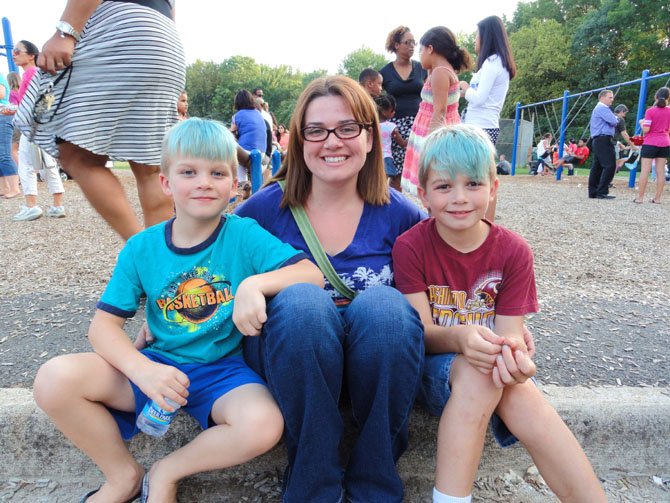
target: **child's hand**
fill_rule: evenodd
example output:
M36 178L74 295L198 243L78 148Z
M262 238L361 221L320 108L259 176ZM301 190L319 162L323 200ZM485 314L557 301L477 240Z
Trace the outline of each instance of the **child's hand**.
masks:
M266 306L266 300L264 295L256 284L253 277L249 277L240 283L235 294L233 313L232 319L234 323L243 335L251 336L255 336L259 335L263 325L267 319Z
M141 350L151 344L155 340L145 320L138 332L135 340L134 345L136 349Z
M172 410L165 400L166 397L181 405L186 405L189 393L187 388L190 384L188 377L181 371L175 367L147 360L147 363L141 367L138 371L127 377L140 388L144 394L154 401L162 408L166 410Z
M477 325L463 325L464 334L461 338L460 351L471 365L484 373L490 373L494 368L496 364L496 356L500 355L505 339L497 335L492 331L485 327Z
M528 378L533 377L536 373L536 367L527 351L521 348L514 349L505 343L502 348L501 354L497 355L495 367L492 372L492 378L495 386L501 388L511 385L525 382Z
M522 327L523 339L527 349L528 354L531 359L535 357L535 344L534 339L532 334L524 322Z

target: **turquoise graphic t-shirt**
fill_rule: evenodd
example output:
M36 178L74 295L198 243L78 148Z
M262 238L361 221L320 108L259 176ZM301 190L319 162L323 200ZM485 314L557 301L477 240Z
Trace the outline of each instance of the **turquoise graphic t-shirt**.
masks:
M156 225L130 238L120 253L112 276L97 306L101 310L126 318L134 316L142 296L146 295L146 320L155 340L149 347L150 351L163 355L179 363L206 363L241 353L242 335L233 324L232 313L236 289L243 280L250 276L274 270L306 258L305 254L284 243L265 230L252 219L227 214L213 233L206 241L192 248L178 248L173 245L171 233L173 220Z

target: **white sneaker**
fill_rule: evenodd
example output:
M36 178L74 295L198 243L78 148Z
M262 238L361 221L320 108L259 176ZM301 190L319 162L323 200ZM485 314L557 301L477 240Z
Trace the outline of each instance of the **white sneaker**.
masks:
M19 217L28 210L28 207L24 205L22 205L18 213L15 214L12 218L12 220L16 221L18 217Z
M13 221L30 221L35 220L41 217L43 213L42 209L38 206L30 207L26 207L24 206L20 212L13 216Z
M63 206L50 206L47 211L46 214L47 217L56 218L62 218L66 216L65 211Z

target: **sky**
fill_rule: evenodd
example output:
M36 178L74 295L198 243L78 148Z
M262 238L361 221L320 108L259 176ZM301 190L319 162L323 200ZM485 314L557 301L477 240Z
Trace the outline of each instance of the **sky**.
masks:
M245 3L207 0L176 0L176 22L185 50L187 65L199 60L219 62L236 55L252 57L256 62L272 66L285 64L304 72L322 69L335 73L346 55L364 46L391 59L391 55L385 52L384 43L389 31L399 25L409 26L416 39L433 26L444 25L456 32L469 33L474 32L478 21L490 15L506 15L510 20L519 0L470 0L466 2L442 1L417 2L390 0L385 2L366 0L295 1L289 0L282 1L254 0L248 7ZM0 8L0 17L9 19L14 43L23 38L40 46L53 34L66 0L2 0ZM7 73L7 63L4 57L0 59L0 70ZM239 5L244 5L244 12L240 12Z

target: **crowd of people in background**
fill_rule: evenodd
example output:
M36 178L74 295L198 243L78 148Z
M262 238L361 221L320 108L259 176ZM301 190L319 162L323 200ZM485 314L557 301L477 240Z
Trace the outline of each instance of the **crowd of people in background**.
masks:
M615 96L613 90L605 89L598 93L598 102L592 112L588 127L590 134L589 138L571 139L563 147L564 157L559 157L559 146L553 142L553 134L549 132L543 134L532 153L532 159L529 163L531 175L543 175L554 173L560 168L567 167L569 176L574 174L577 167L589 168L589 199L612 199L616 198L609 190L615 187L613 182L614 176L625 166L632 170L640 166L638 194L632 201L637 204L642 204L650 176L652 182L656 182L655 196L648 201L655 204L660 202L665 183L670 177L667 168L667 159L670 153L665 147L670 147L670 136L666 133L670 127L667 122L666 101L664 97L670 93L670 89L664 85L656 91L654 105L648 109L640 123L641 134L633 137L628 133L625 119L629 109L624 103L611 108ZM585 161L590 157L592 161L590 165Z
M0 192L8 200L23 192L25 204L13 220L30 222L43 214L37 203L37 171L41 168L54 201L46 216L65 217L58 160L99 214L126 243L89 331L96 353L55 358L39 371L35 397L61 431L89 456L106 476L104 485L85 494L83 502L126 500L141 493L142 501L176 501L177 484L185 475L241 463L270 449L283 435L288 455L283 501L403 501L404 488L395 464L408 446L408 422L416 397L432 414L440 415L434 503L469 502L488 423L503 446L522 440L556 495L598 502L606 497L578 441L534 385L534 343L523 316L538 310L531 249L521 237L494 223L499 175L511 173L510 163L494 149L500 134L500 115L516 66L502 19L491 15L476 25L475 60L446 26L434 26L417 40L406 25L390 30L385 47L395 58L381 69L365 69L356 81L344 76L318 78L299 95L289 128L277 122L260 87L235 93L230 127L189 116L183 52L173 18L173 2L68 3L56 31L41 50L24 39L14 47L14 61L24 70L20 85L0 79ZM581 166L591 157L588 197L607 200L616 169L615 132L628 148L624 105L611 110L614 92L604 89L590 119L591 143L571 140L560 158L548 132L537 145L538 172ZM150 399L172 413L167 397L186 408L205 430L200 437L146 470L133 459L121 440L137 433L134 420ZM642 178L636 204L643 201L648 173L655 164L658 185L651 203L660 203L670 145L670 90L663 86L643 119ZM231 298L214 296L214 313L193 318L164 306L184 294L226 284ZM107 160L127 161L135 179L143 216L141 224ZM343 394L349 399L357 429L351 452L343 466L340 455L344 421L339 407ZM147 296L148 323L134 346L123 333L124 320L134 314L143 295ZM249 160L254 149L261 153L265 188L251 195ZM141 263L179 264L174 279ZM197 347L184 352L174 341L173 327ZM236 190L244 201L231 216L222 214ZM271 177L269 167L274 150L283 158L279 171ZM456 294L474 292L465 315ZM206 323L224 305L216 321L226 327L221 334ZM118 43L124 25L133 26L135 37ZM19 131L18 166L11 147L14 131ZM420 198L430 215L400 192ZM216 396L205 392L209 381L216 381ZM460 72L475 70L469 82L459 79ZM476 324L468 316L486 312Z
M390 187L416 194L416 171L422 143L429 133L442 126L464 122L482 128L495 146L500 132L499 119L511 79L516 75L516 67L506 31L501 19L492 15L478 23L475 44L476 61L475 70L470 82L459 81L458 73L469 69L474 65L467 50L459 46L453 33L446 27L436 27L428 31L418 43L408 27L400 26L390 32L386 41L386 49L395 55L395 59L379 70L367 67L359 75L359 83L370 96L377 101L382 119L397 126L393 131L388 124L383 124L383 146L386 153L387 137L391 138L391 156L384 159ZM411 59L418 44L422 48L420 63ZM467 104L462 114L458 114L459 98L464 98ZM495 200L490 206L487 218L493 219L495 215ZM391 97L395 102L393 115L389 115L390 106L387 97Z
M439 33L425 33L423 40L427 45L418 44L409 28L401 25L390 32L385 46L396 58L380 69L366 68L359 74L359 83L377 103L382 121L385 156L385 165L390 187L416 195L416 167L423 139L436 127L462 122L482 128L495 146L500 133L499 118L511 80L516 76L516 67L503 22L495 15L478 22L474 47L477 58L473 64L467 51L459 46L453 34L443 27L436 27ZM0 198L15 198L24 186L25 204L13 218L18 221L38 219L44 213L37 203L37 180L45 179L54 201L45 214L52 217L65 217L60 168L76 179L93 205L122 237L131 236L136 228L125 204L112 210L89 181L108 179L109 170L93 169L82 178L75 175L84 163L99 166L100 162L92 156L78 155L71 163L68 141L61 147L65 153L59 164L54 157L53 134L49 132L46 140L40 129L53 130L60 126L39 127L37 135L46 147L51 143L51 151L35 147L19 149L21 135L18 128L13 129L12 161L4 160L0 168ZM285 158L290 134L287 126L278 123L271 111L260 86L250 91L242 89L236 94L230 128L238 140L241 163L238 168L239 192L245 199L251 194L249 152L257 148L262 154L263 180L268 180L272 152L277 151ZM565 166L568 176L574 175L576 167L590 167L586 160L590 158L595 168L590 175L593 179L604 168L605 178L611 178L626 164L635 165L641 150L633 145L626 130L625 118L628 108L621 103L614 110L617 121L612 137L616 138L614 168L610 166L611 156L603 157L599 129L588 139L571 140L563 146L563 158L558 157L558 146L552 142L551 132L544 134L533 151L535 161L530 162L530 174L548 175ZM37 68L38 49L31 42L20 41L15 48L14 59L24 70L23 87L18 73L12 73L1 87L8 90L2 100L4 132L9 131L18 103ZM166 205L146 203L155 170L140 168L140 164L130 161L138 181L138 192L149 222L165 211ZM177 101L177 118L182 120L188 117L188 94L183 89ZM458 81L458 73L473 67L471 82ZM419 61L412 59L417 44L426 48ZM52 68L57 71L56 58L60 57L63 66L70 56L68 47L65 55L53 58ZM441 77L444 71L452 71L445 89ZM494 219L496 202L490 205L487 218ZM458 117L459 98L466 104ZM610 195L601 187L596 198ZM501 174L512 172L502 162ZM388 97L395 101L391 115ZM111 183L114 192L118 194L118 183ZM259 121L254 119L258 115L262 116L266 127ZM54 41L44 46L53 51ZM657 171L649 167L653 180ZM459 95L455 91L454 82L458 83ZM15 103L11 104L9 94L13 94ZM607 190L614 186L609 179Z

